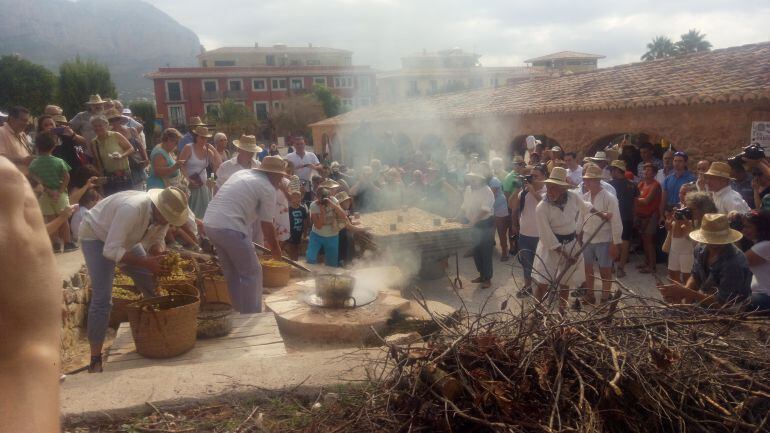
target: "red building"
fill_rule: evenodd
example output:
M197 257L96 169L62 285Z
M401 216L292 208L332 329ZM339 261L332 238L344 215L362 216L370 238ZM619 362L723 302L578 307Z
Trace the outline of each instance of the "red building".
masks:
M271 47L222 48L202 53L199 57L201 67L162 68L145 76L153 80L158 117L163 119L164 127L184 127L191 116L202 116L218 107L226 98L241 103L261 121L267 121L273 113L281 107L281 101L290 96L310 93L316 85L323 84L340 98L343 106L353 108L372 104L376 95L375 82L376 78L375 71L368 66L352 66L351 61L352 52L319 47L287 47L282 44Z

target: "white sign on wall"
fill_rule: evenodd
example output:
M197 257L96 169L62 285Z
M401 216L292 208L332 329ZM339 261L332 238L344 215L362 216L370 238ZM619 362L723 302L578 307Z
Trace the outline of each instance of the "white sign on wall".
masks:
M770 121L753 121L752 124L751 138L750 143L757 143L764 147L766 156L770 157Z

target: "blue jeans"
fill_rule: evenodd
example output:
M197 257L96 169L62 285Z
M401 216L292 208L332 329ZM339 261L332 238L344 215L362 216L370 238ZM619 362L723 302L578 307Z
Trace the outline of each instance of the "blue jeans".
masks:
M205 231L209 239L216 249L217 254L222 271L226 281L233 308L243 314L262 312L262 299L263 289L262 270L250 237L239 231L228 229L213 228L206 226Z
M114 270L116 263L103 255L104 242L96 240L81 240L81 250L83 254L91 281L92 291L91 301L89 307L87 321L87 334L90 342L99 346L103 343L108 325L112 304L111 300L114 277ZM132 278L137 288L141 290L145 297L155 297L154 290L156 285L152 274L146 269L133 266L122 266L122 271ZM138 244L125 253L140 256L146 256L146 251Z
M318 254L321 248L323 247L325 259L325 265L333 267L339 267L339 234L332 236L321 236L312 231L310 233L306 255L307 262L313 264L317 263Z
M519 235L518 242L519 251L518 254L518 259L523 268L524 278L528 281L530 281L532 272L536 249L539 241L539 237L532 237L524 235Z

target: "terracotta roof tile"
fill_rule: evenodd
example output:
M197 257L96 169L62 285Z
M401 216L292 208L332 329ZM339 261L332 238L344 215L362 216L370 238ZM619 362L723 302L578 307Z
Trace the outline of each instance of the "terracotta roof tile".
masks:
M553 78L529 80L502 87L452 93L363 108L313 124L316 125L350 124L365 121L370 122L441 118L467 118L531 112L545 113L549 112L615 109L629 107L653 107L659 105L681 105L733 101L756 100L770 97L770 42L723 49L673 58L623 65Z

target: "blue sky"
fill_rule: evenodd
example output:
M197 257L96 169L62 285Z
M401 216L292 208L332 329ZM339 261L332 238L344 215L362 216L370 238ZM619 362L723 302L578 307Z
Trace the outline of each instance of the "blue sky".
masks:
M770 1L748 0L719 1L713 0L686 1L632 0L557 0L553 1L487 0L465 1L453 0L245 0L146 0L198 34L206 49L228 46L270 45L277 43L324 46L353 50L355 64L367 64L382 70L399 68L401 56L426 49L432 51L456 46L482 54L481 62L488 66L520 66L525 59L563 50L579 51L606 55L600 66L606 66L637 61L645 51L645 45L656 35L666 35L676 40L691 28L698 28L716 48L720 48L770 40Z

